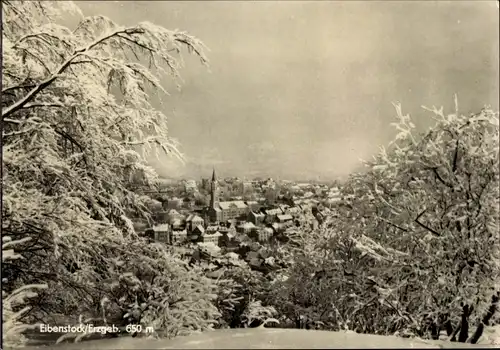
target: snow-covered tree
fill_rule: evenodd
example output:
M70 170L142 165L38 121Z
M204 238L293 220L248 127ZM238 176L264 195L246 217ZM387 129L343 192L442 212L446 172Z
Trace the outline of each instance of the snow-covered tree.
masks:
M2 263L3 291L9 293L26 284L48 283L48 291L40 293L33 304L36 310L29 315L44 319L45 315L55 313L76 315L80 313L92 317L103 314L104 307L100 300L108 300L127 314L125 302L163 300L147 313L148 322L172 326L169 322L199 322L183 326L187 329L207 328L217 311L209 307L212 294L205 291L207 280L186 272L180 259L148 246L135 234L130 215L148 217L147 198L135 193L132 185L139 175L142 184L153 184L156 174L146 163L145 156L150 152L162 152L181 157L167 127L167 115L153 107L150 95L156 94L161 102L166 94L160 80L169 78L179 81L179 70L182 66L181 50L186 49L206 63L203 43L184 32L168 30L147 22L125 28L102 16L84 17L77 6L71 2L2 1L2 33L3 37L2 86L3 196L2 233L22 242L15 247L22 258ZM130 288L128 296L114 300L115 291L108 290L108 283L121 283L125 275L141 287ZM174 304L170 303L173 288L186 287L183 291L190 299L181 298ZM73 28L63 27L58 20L69 16L80 18L78 25ZM162 273L151 271L150 280L144 280L139 276L153 267Z
M44 284L38 285L24 285L8 293L2 291L2 298L3 302L2 317L3 322L2 326L3 342L3 346L16 347L24 345L26 340L22 333L27 329L35 326L25 324L21 321L23 316L30 311L30 307L26 305L26 299L38 296L35 291L48 287ZM2 264L7 263L13 260L22 258L22 256L15 253L13 248L17 245L29 240L29 237L17 241L13 241L11 236L7 235L2 235ZM2 277L2 283L9 283L8 279Z
M431 108L437 122L435 128L418 138L413 131L414 127L409 116L402 114L400 106L396 105L399 120L395 125L400 132L390 154L382 151L372 164L364 186L374 198L375 214L371 221L375 229L386 234L376 236L378 242L406 253L397 259L401 271L396 275L400 281L390 283L395 295L416 296L417 290L421 297L403 306L414 310L416 327L422 332L427 325L434 338L438 337L440 329L446 329L451 339L476 342L481 334L482 324L491 322L490 307L498 302L500 273L499 208L500 201L499 176L499 114L486 108L476 114L468 116L460 115L456 101L456 112L445 116L442 109ZM478 327L478 332L472 334L472 326ZM402 284L396 288L396 283Z
M307 241L310 248L307 253L295 254L296 262L290 278L285 282L283 293L290 300L293 291L302 304L314 309L313 316L326 323L333 322L333 328L349 327L363 332L394 333L438 338L441 331L445 331L451 340L477 342L484 328L495 321L500 288L499 190L499 133L498 114L486 108L474 115L466 116L455 113L446 116L441 109L432 109L437 124L425 134L417 135L410 117L402 114L400 106L396 105L399 121L394 124L400 132L389 151L382 150L368 166L367 172L353 175L342 187L342 195L346 204L337 216L329 218L321 227L322 234Z

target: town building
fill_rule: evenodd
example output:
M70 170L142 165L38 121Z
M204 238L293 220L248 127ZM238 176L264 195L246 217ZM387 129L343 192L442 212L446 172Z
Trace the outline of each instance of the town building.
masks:
M284 212L287 214L291 214L289 215L295 216L299 215L301 213L301 209L299 207L293 206L295 207L291 207L287 208Z
M260 210L261 206L261 204L257 201L245 201L246 205L248 206L250 211L258 212Z
M284 214L280 215L277 215L277 219L279 223L284 224L285 224L289 223L293 221L293 217L289 214Z
M265 215L271 217L277 217L275 216L279 215L283 214L283 211L279 208L274 208L272 209L268 209L264 210Z
M212 243L216 245L219 245L219 241L222 236L222 234L218 231L213 232L209 231L205 231L205 233L201 235L200 239L200 242L205 243Z
M171 244L180 244L185 243L188 239L188 235L187 230L183 229L185 230L172 230L171 233Z
M171 226L173 230L181 230L185 228L185 221L181 218L176 218L171 221Z
M205 233L205 228L201 225L197 225L199 226L194 227L189 236L191 241L198 241L201 236Z
M253 223L249 222L244 222L237 227L237 230L238 232L248 234L253 231L256 231L256 227Z
M234 201L219 202L219 207L221 211L220 217L220 221L225 221L233 219L238 219L244 217L248 214L249 210L248 206L243 202L245 201L238 200Z
M250 211L250 212L248 215L248 221L258 226L263 224L265 219L265 215L263 213L259 212Z
M147 236L151 238L156 242L160 242L171 245L172 244L179 244L183 243L188 240L188 235L186 230L174 230L172 225L166 224L159 224L161 225L156 225L146 231Z
M265 217L264 222L266 224L270 224L274 223L277 219L277 216L283 214L283 212L282 210L278 208L273 208L275 209L268 209L264 210Z
M273 235L274 231L272 228L266 227L262 227L257 230L250 232L249 237L256 239L260 242L262 243L267 242L270 240Z
M191 231L198 226L203 226L204 224L204 219L199 216L194 214L190 214L186 219L186 223L187 229Z
M147 229L148 236L152 236L152 237L155 241L162 242L167 244L171 244L171 230L172 232L170 225L166 224L159 224L161 225L156 225L151 228L153 229Z
M219 206L219 189L217 183L217 179L215 169L213 171L211 183L210 188L210 202L209 207L207 211L209 218L210 222L217 223L221 221L221 210Z
M211 185L210 202L209 207L207 211L210 222L214 223L218 223L247 216L250 209L245 202L240 200L232 201L219 201L219 196L220 194L216 174L214 168L212 176Z
M183 219L184 217L178 210L174 209L170 209L167 213L167 219L168 223L172 223L175 219Z

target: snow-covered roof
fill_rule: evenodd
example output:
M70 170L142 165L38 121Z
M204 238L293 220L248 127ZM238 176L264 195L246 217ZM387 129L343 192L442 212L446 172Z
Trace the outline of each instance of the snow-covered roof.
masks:
M288 214L283 214L285 215L278 215L277 217L280 221L291 220L294 218L292 216Z
M199 225L195 227L193 231L196 230L201 233L203 234L205 231L204 227L201 225Z
M178 226L183 224L183 222L181 218L174 218L171 222L172 225L174 226Z
M232 204L232 202L219 202L219 205L222 210L227 210L231 208Z
M156 225L152 228L153 230L158 232L161 231L168 231L170 230L170 226L167 224L159 224L161 225Z
M199 216L195 214L191 214L187 217L186 221L190 222L195 221L203 222L204 220Z
M222 234L218 231L206 231L203 236L218 237L222 236Z
M245 222L240 225L239 226L239 227L244 228L251 229L249 228L254 228L256 227L253 223L249 222Z
M269 209L264 212L268 215L278 215L282 214L282 210L280 209Z
M239 209L243 209L248 207L247 206L244 202L245 201L238 200L234 201L219 202L220 209L227 210L231 208L231 207L235 207Z
M204 251L208 253L217 253L222 249L212 242L206 242L208 243L200 242L196 244Z
M331 198L328 198L326 202L329 203L333 203L340 202L342 199L339 197L335 197Z

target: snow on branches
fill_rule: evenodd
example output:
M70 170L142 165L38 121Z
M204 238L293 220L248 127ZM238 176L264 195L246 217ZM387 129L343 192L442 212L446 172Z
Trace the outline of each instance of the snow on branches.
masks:
M430 108L437 125L418 135L409 115L403 115L400 105L396 105L397 120L394 124L398 133L388 150L383 148L367 165L365 172L352 175L340 190L342 198L335 215L328 217L314 234L305 236L301 246L303 253L294 252L288 278L277 291L281 301L279 311L293 318L285 305L300 305L313 321L323 322L328 329L342 329L345 325L359 332L414 335L438 339L441 330L455 341L478 342L485 327L496 323L500 275L499 198L499 132L498 113L486 108L475 114L467 116L459 114L457 102L455 112L446 116L442 109Z
M162 151L181 158L176 142L169 136L166 115L152 105L151 95L157 94L160 98L166 94L161 81L169 78L180 81L179 69L183 66L181 51L185 49L199 57L203 64L207 63L204 45L197 39L183 32L168 30L150 23L143 23L130 27L123 27L102 16L84 17L73 2L19 1L2 1L3 14L2 107L2 136L4 157L2 231L18 238L31 238L19 244L18 250L23 259L12 261L2 267L14 277L6 288L13 288L18 285L47 281L53 295L67 295L57 311L83 308L100 302L95 300L102 279L119 277L114 271L112 254L131 246L131 242L139 241L129 215L148 216L144 198L131 190L130 181L139 174L147 185L155 179L156 173L146 164L145 153ZM58 19L77 15L81 20L75 28L68 28L58 24ZM169 264L164 258L158 257L165 264Z

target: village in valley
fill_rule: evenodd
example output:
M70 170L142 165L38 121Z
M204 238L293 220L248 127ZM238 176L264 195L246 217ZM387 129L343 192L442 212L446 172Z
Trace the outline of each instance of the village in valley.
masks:
M447 348L500 345L500 140L498 66L498 6L490 1L54 1L2 0L2 349L83 348L133 349L162 348L387 348L431 346Z
M265 269L264 264L272 265L272 259L268 259L265 247L277 242L287 242L300 229L316 230L325 215L331 215L332 211L342 203L338 186L333 183L303 182L298 183L285 180L262 179L246 180L237 177L220 179L214 168L211 176L198 182L194 180L158 181L158 192L147 192L149 197L154 198L150 207L152 214L152 221L136 220L135 225L136 230L154 242L175 246L195 247L205 250L217 247L226 252L239 252L252 268Z

